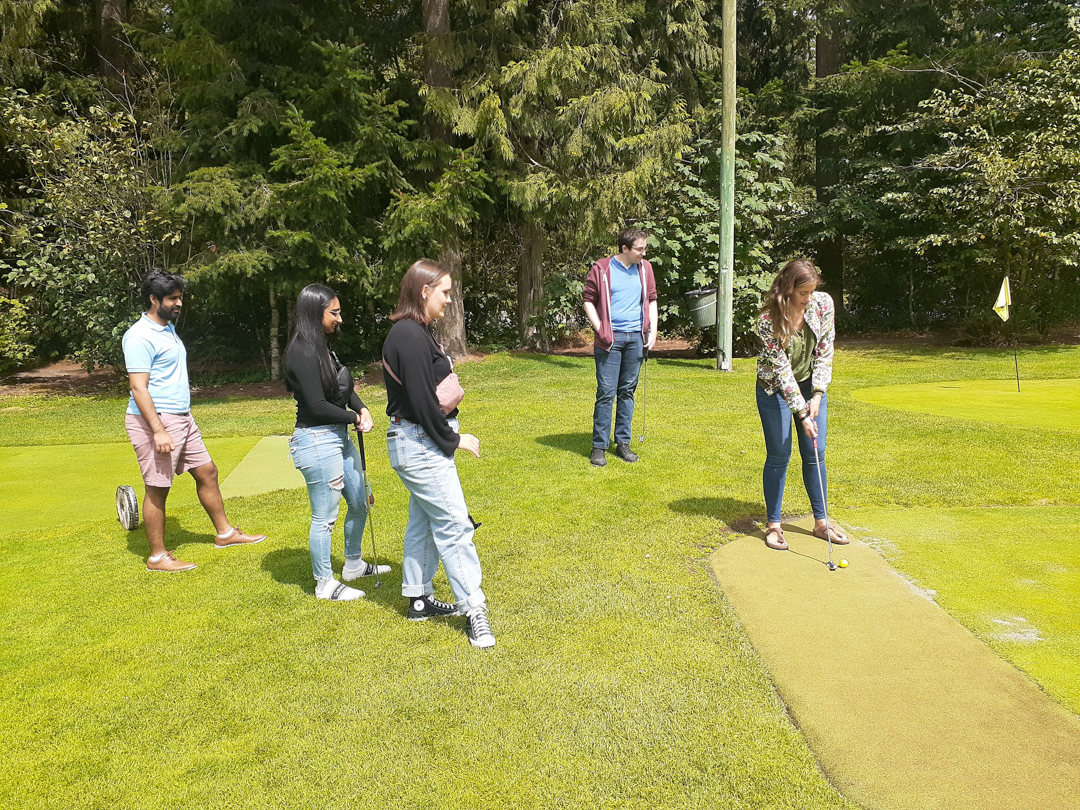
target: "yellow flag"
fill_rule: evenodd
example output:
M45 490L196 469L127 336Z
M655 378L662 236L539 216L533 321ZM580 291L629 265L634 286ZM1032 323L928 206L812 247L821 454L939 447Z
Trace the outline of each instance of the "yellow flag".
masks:
M1008 321L1010 316L1009 309L1011 302L1011 295L1009 281L1007 275L1004 279L994 306L994 310L1003 321Z

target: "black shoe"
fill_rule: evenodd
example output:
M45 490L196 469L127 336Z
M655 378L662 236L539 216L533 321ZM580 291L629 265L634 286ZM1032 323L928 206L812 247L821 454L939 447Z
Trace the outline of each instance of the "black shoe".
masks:
M606 465L606 452L605 448L593 447L590 457L590 461L593 466L602 467Z
M637 462L639 460L639 456L632 451L629 444L625 443L620 443L616 445L616 455L622 460L629 463Z
M486 648L495 646L496 641L491 629L485 605L471 609L467 616L467 631L470 643L473 647Z
M433 617L456 615L460 612L455 605L442 602L431 596L426 596L410 598L408 617L409 621L421 621Z

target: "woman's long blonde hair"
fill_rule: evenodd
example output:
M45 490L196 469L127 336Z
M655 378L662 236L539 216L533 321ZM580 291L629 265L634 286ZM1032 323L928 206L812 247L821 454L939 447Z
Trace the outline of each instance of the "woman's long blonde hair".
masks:
M789 261L776 276L762 306L761 314L767 314L772 324L773 333L785 347L797 330L796 324L800 310L794 299L795 290L800 287L819 285L821 280L818 271L811 260L799 258Z

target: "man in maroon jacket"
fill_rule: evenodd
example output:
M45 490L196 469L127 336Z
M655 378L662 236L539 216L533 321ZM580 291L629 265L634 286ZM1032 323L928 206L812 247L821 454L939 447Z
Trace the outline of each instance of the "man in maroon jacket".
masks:
M641 364L656 341L657 315L657 295L652 266L645 258L647 235L643 230L629 228L618 233L618 254L594 263L587 276L584 293L584 308L594 332L594 357L596 366L597 392L594 410L591 461L594 466L606 466L606 451L610 442L613 401L616 406L614 434L617 456L627 462L636 462L639 457L630 450L635 393Z

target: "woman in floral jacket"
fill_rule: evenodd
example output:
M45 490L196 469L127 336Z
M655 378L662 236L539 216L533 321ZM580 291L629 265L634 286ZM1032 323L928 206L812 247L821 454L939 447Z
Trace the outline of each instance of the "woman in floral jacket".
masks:
M827 293L815 291L821 279L812 261L796 258L785 265L775 279L763 305L756 327L763 346L758 358L756 396L767 452L763 473L763 485L767 511L766 545L775 550L788 549L781 526L781 509L786 473L791 454L793 415L796 423L804 483L815 517L814 535L825 540L831 528L833 544L847 544L849 539L837 527L826 524L825 495L819 482L814 456L814 441L816 437L820 456L822 482L826 481L824 459L827 418L826 390L831 381L835 333L833 300Z

